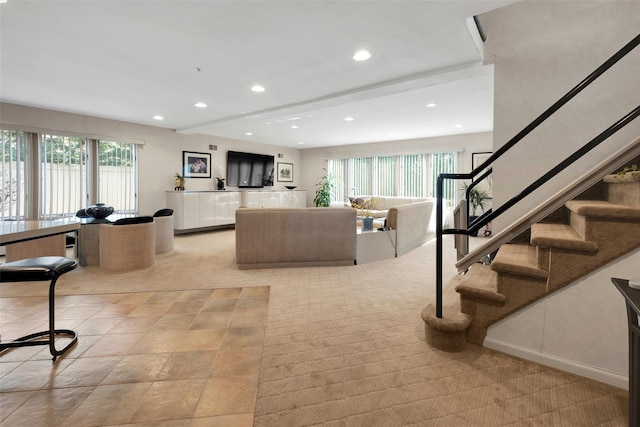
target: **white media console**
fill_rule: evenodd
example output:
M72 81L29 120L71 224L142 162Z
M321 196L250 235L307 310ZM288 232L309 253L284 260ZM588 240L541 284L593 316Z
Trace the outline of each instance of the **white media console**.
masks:
M211 191L166 191L166 206L174 211L174 229L181 232L190 231L195 231L199 229L235 224L235 213L239 206L253 208L277 208L306 207L306 192L302 190L244 190L240 191L222 190L215 190Z

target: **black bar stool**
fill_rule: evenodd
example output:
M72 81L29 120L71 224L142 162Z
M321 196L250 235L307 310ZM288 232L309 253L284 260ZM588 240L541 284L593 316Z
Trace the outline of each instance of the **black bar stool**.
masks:
M55 329L55 299L54 290L57 279L62 275L76 268L77 260L58 256L45 256L20 260L0 265L0 282L17 282L50 281L49 294L49 330L27 335L6 343L0 343L0 352L16 347L43 345L49 345L50 352L54 360L77 342L77 332L67 329ZM71 342L59 351L55 346L55 339L56 335L71 337ZM47 336L47 339L34 339Z

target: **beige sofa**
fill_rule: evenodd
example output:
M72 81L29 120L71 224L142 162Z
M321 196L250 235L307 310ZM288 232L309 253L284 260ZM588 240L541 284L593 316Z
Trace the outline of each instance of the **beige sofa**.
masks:
M358 196L350 198L350 206L356 207L359 216L367 214L377 219L386 218L386 225L396 230L396 256L401 255L423 244L435 236L435 220L433 214L436 199L414 197ZM370 209L362 209L363 206Z
M366 214L375 218L386 218L390 208L402 205L410 204L427 201L429 199L418 197L402 197L380 196L358 196L354 197L349 197L350 204L346 205L357 208L358 214L359 216L363 216ZM364 208L368 206L368 210Z
M356 210L340 208L264 208L260 209L243 208L236 210L236 262L240 269L284 267L354 265L356 258Z

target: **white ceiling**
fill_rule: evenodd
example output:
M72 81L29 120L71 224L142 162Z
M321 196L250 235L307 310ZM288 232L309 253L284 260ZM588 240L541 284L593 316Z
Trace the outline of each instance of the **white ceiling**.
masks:
M199 133L298 148L408 139L492 130L493 69L481 65L481 56L464 19L514 1L207 1L27 1L10 0L0 6L0 101L170 128L182 133ZM369 49L374 57L365 62L355 62L351 57L359 49ZM249 88L260 83L267 91L255 94ZM193 104L204 101L209 107L200 110ZM151 118L160 114L166 119L160 122ZM430 102L438 104L433 109L425 106Z

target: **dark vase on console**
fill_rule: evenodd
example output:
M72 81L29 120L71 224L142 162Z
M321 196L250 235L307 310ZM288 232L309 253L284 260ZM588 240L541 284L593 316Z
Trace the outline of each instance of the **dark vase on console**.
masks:
M107 206L103 203L97 203L94 205L90 206L85 209L86 214L95 219L99 220L104 219L110 215L114 213L114 208L110 206Z
M219 178L215 178L217 179L217 189L220 190L225 190L225 188L224 179Z

